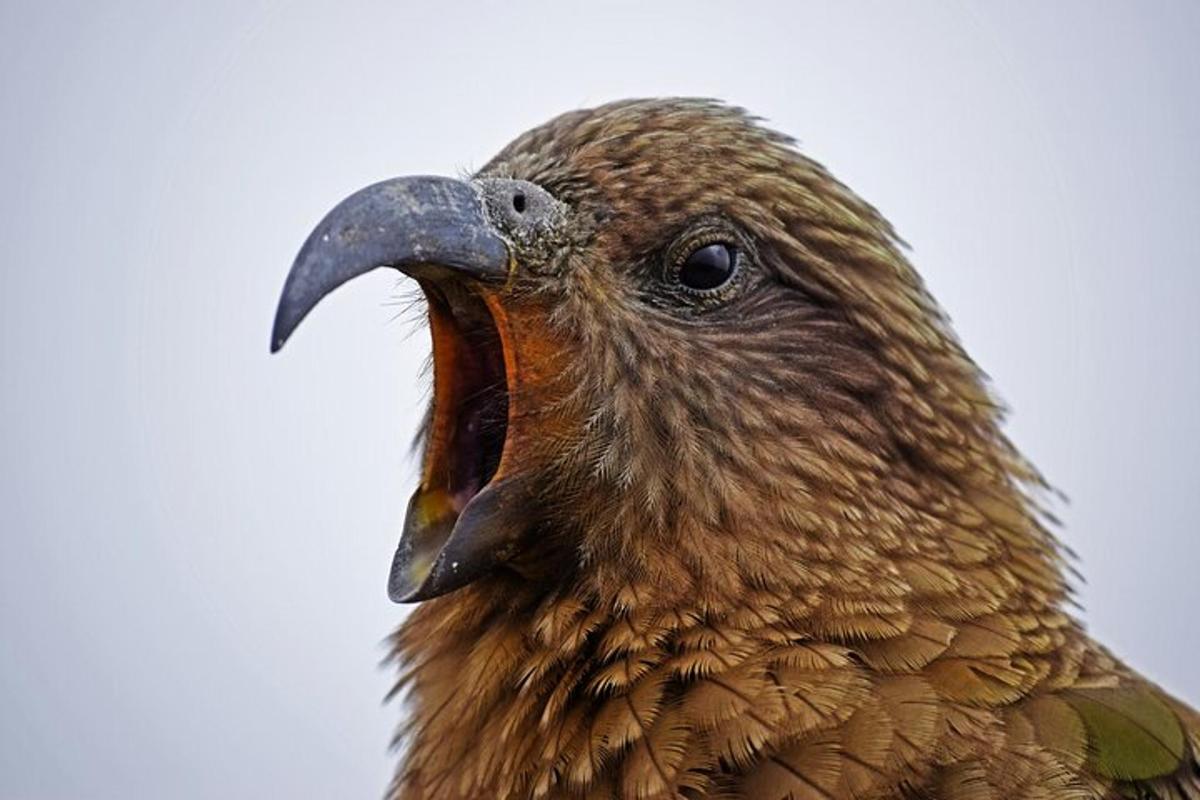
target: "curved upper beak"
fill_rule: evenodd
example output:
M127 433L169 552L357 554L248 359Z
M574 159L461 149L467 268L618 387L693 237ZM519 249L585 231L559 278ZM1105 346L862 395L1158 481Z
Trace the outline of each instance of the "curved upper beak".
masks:
M400 177L374 184L349 196L326 215L304 243L287 276L276 313L271 339L271 352L278 351L313 307L325 296L348 280L378 267L389 266L408 273L426 264L457 271L482 279L503 279L508 273L510 260L508 246L487 221L481 197L471 184L450 178L431 176Z
M272 353L280 349L306 315L325 296L350 279L384 265L420 278L429 299L435 358L435 414L421 484L413 498L389 578L389 595L398 602L419 601L451 591L488 572L506 557L523 528L512 510L519 497L520 480L497 480L497 485L481 486L481 481L499 475L480 466L500 445L475 432L487 411L474 397L492 381L506 382L499 332L492 337L464 336L460 328L469 323L457 318L439 284L502 282L508 275L511 259L509 247L488 221L482 198L474 185L450 178L422 176L391 179L358 191L337 205L306 239L288 274L275 316L271 340ZM458 293L462 306L457 313L472 305ZM482 299L472 301L478 310L485 307ZM507 409L507 387L500 391ZM465 294L482 298L484 291Z

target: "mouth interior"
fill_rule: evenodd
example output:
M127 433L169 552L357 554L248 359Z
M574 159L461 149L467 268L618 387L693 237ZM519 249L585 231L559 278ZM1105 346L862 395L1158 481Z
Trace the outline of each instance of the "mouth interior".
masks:
M426 284L424 288L429 304L434 356L434 392L432 424L426 457L424 491L441 495L448 503L448 511L455 517L494 477L500 464L508 429L509 396L502 341L493 316L481 297L463 286Z

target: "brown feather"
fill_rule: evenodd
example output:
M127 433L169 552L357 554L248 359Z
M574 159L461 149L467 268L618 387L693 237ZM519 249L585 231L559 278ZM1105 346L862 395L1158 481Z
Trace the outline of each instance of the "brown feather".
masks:
M1164 696L1090 639L1071 615L1065 555L1040 504L1045 482L1002 433L1002 408L922 283L888 221L815 162L741 111L706 100L643 100L569 113L519 137L481 170L480 177L532 180L564 204L568 227L549 246L514 241L514 275L495 295L511 319L516 378L536 384L544 403L513 412L529 436L506 443L506 469L528 469L537 542L494 573L417 608L392 641L407 721L397 738L405 756L388 795L395 800L560 798L869 800L1077 800L1126 797L1200 800L1200 718L1182 702ZM727 293L703 301L662 287L669 254L703 219L736 230L745 274Z

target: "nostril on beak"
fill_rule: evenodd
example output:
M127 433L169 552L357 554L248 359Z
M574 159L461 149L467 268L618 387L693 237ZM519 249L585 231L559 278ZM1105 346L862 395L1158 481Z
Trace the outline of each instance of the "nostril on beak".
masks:
M529 243L535 238L541 241L560 225L565 215L566 207L541 187L534 183L522 179L482 177L475 180L475 187L482 197L490 222L502 229L505 235Z

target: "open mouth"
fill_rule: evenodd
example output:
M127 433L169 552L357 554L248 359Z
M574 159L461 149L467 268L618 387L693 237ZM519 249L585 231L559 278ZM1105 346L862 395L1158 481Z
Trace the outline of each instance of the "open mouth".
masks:
M486 185L435 176L410 176L381 181L352 194L330 211L307 238L286 278L272 327L271 350L278 351L313 307L333 290L355 277L380 267L393 267L420 282L428 302L434 359L434 395L419 486L410 503L387 583L389 596L397 602L420 602L455 590L511 562L530 543L531 509L536 505L537 475L527 464L515 474L507 466L518 435L514 435L514 400L533 405L531 389L548 373L552 344L515 325L500 297L517 266L509 241L496 230L484 207ZM541 198L539 208L556 209L553 199L533 183L516 182L522 204L528 197ZM531 372L517 370L515 336L520 336L522 364L542 365ZM512 181L489 189L510 196Z
M496 476L504 451L509 421L509 395L503 339L492 312L479 294L463 284L450 281L442 283L422 280L422 286L428 302L433 344L434 372L433 414L427 440L421 490L439 509L428 509L448 524L446 534L467 504Z
M428 302L434 364L434 392L431 423L427 436L421 484L412 499L388 584L393 600L423 599L422 588L437 574L452 577L463 574L473 559L452 555L462 547L471 548L471 542L459 542L459 547L447 548L462 513L498 474L508 437L510 396L503 337L492 311L481 295L459 282L419 280Z

